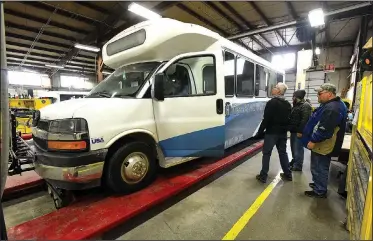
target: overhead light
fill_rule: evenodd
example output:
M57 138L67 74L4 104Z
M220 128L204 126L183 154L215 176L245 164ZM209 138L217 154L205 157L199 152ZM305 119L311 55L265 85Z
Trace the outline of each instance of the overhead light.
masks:
M321 51L319 47L316 47L315 52L316 55L320 55Z
M112 74L112 72L104 71L102 71L102 74L108 75Z
M128 8L128 10L132 12L149 20L151 20L155 19L162 18L162 16L140 5L136 3L131 3Z
M100 48L93 46L85 45L77 43L75 43L74 47L77 48L89 51L95 52L99 52L100 50Z
M324 19L324 13L322 9L320 8L312 10L311 10L308 15L311 27L315 27L320 26L325 24Z
M60 66L52 64L45 64L46 67L48 67L62 69L64 68L64 66Z

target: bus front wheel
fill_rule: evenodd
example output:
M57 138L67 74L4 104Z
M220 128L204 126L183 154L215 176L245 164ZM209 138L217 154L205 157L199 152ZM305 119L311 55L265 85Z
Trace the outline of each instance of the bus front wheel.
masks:
M147 143L137 141L128 143L116 150L116 151L108 161L106 170L106 183L109 187L111 189L117 193L130 193L135 192L147 186L154 181L157 173L157 167L155 153Z

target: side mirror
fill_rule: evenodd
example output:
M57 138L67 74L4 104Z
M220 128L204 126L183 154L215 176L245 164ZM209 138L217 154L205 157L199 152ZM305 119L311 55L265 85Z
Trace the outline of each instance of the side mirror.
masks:
M165 100L164 99L164 77L163 73L159 73L155 75L153 86L153 96L156 100L161 101Z

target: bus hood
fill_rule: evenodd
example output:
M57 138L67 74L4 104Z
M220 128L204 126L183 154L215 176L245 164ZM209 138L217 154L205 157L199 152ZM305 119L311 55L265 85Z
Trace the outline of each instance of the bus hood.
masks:
M80 113L90 113L100 115L110 112L117 112L119 106L129 106L134 104L139 99L108 98L84 98L80 99L73 99L60 102L50 105L40 109L41 119L50 120L71 118L78 117L82 117Z

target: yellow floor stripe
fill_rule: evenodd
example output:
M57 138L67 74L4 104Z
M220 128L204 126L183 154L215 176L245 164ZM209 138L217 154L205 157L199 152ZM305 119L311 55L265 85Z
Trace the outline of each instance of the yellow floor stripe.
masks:
M234 225L231 229L224 237L222 240L234 240L243 229L258 210L272 191L279 181L281 180L280 173L275 177L275 178L258 197L255 201L250 207L243 215Z

